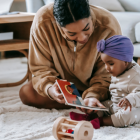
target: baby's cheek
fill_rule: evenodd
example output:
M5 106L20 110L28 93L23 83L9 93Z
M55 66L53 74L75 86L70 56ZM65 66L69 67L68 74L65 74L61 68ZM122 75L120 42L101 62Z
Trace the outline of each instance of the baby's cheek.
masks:
M115 67L117 66L113 67L113 71L115 72L119 72L119 67Z

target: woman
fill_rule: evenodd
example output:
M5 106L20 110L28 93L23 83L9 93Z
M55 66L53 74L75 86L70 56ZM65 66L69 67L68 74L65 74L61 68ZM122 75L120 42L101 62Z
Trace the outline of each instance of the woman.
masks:
M86 105L103 106L100 102L109 98L109 93L108 89L110 82L110 75L105 71L104 65L96 48L96 44L99 40L108 38L114 35L121 35L121 30L119 25L117 21L110 12L102 8L97 7L93 6L89 6L88 0L55 0L54 4L47 6L42 7L37 13L35 17L32 25L30 37L29 58L29 64L31 72L34 76L32 80L22 87L20 91L20 98L24 104L34 106L40 108L46 108L50 109L53 108L60 109L69 107L64 105L65 101L55 81L58 77L59 78L73 82L81 93ZM82 109L80 110L88 113L92 112L89 110Z

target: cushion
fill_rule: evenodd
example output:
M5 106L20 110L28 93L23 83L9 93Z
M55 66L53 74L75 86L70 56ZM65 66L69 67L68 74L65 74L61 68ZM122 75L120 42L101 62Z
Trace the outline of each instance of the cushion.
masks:
M136 24L135 27L135 31L136 41L139 42L140 42L140 22Z
M140 13L138 12L111 12L116 18L120 24L122 30L122 34L130 38L133 43L137 42L136 41L135 32L135 26L139 21L140 23Z
M110 11L121 11L119 12L124 11L126 11L124 9L118 0L89 0L89 2L91 5L95 5L100 6Z
M45 5L47 5L54 2L54 0L43 0Z
M140 57L140 43L136 43L132 45L134 45L134 55L132 56L136 57Z
M123 6L126 11L140 12L140 0L119 0L122 6Z

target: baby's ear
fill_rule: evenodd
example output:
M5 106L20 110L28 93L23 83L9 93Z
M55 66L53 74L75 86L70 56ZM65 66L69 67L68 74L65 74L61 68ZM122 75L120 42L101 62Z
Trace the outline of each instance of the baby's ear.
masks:
M126 62L125 60L125 66L128 66L129 62Z

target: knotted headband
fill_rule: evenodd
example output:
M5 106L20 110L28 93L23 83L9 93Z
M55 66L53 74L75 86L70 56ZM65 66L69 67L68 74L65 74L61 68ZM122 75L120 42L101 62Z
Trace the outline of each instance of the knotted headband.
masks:
M98 52L101 52L106 54L112 57L123 61L130 62L131 62L133 58L133 54L134 48L132 43L130 39L124 36L120 35L115 35L111 37L106 40L103 39L97 42L97 48Z

